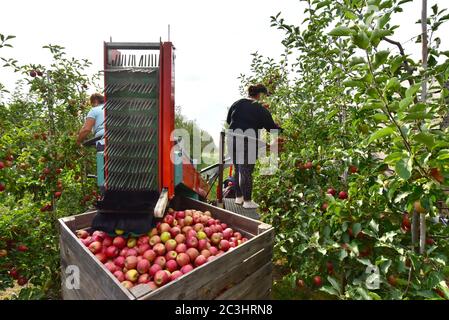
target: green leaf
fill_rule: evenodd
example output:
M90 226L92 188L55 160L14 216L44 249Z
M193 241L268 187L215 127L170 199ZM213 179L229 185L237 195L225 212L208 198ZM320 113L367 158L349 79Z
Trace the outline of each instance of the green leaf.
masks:
M376 221L372 219L369 224L369 225L373 231L375 231L377 234L379 231L379 225Z
M341 289L340 285L337 281L337 280L330 276L327 277L327 278L329 282L330 282L332 286L339 294L341 293Z
M401 159L408 156L403 152L394 152L388 155L388 156L384 158L384 162L388 164L395 165L395 163Z
M394 129L390 127L386 127L379 130L378 130L372 134L368 141L368 145L369 144L374 141L387 136L391 135L395 133Z
M339 259L341 261L343 261L348 255L347 251L345 249L341 249L343 250L340 250Z
M444 160L449 159L449 149L443 149L439 151L437 158L437 160Z
M414 140L425 145L430 149L432 149L435 144L435 140L433 135L431 134L422 132L414 136L413 137Z
M386 13L388 14L385 14L379 18L378 23L378 28L381 29L390 21L391 13Z
M416 112L410 113L403 118L402 120L417 120L432 119L433 117L432 115L427 112L423 111L424 112Z
M403 179L407 181L411 176L412 169L409 159L404 159L406 158L399 160L396 164L395 169L396 173Z
M347 80L343 82L343 85L346 87L358 87L363 88L364 86L363 82L362 81L352 80Z
M343 36L348 36L352 35L355 31L354 30L344 26L338 26L329 32L329 35L332 36L342 37Z
M399 68L402 65L403 61L403 57L402 56L398 56L392 60L390 64L390 68L392 73L394 74Z
M390 30L385 30L375 29L372 33L370 40L373 45L376 46L379 44L381 39L394 33Z
M386 85L385 90L395 90L399 88L400 87L400 83L398 79L395 76L388 81Z
M408 98L415 97L413 96L417 93L421 86L421 83L416 83L407 89L405 95L406 93L406 98Z
M358 233L362 230L362 227L360 223L356 223L352 226L352 230L355 237L359 234Z
M354 44L358 47L365 50L369 47L370 41L370 40L367 35L363 30L360 30L357 34L353 35L352 39Z
M388 122L389 119L388 116L382 113L378 113L374 115L373 114L373 119L378 122Z
M331 295L338 296L339 296L339 292L332 287L328 286L324 286L320 288L320 292L321 291L325 292Z
M378 52L375 54L374 62L373 63L373 67L376 69L380 66L385 63L389 55L389 51L387 50L383 50Z
M411 97L407 97L403 99L399 102L399 108L402 110L404 110L413 102L413 98Z

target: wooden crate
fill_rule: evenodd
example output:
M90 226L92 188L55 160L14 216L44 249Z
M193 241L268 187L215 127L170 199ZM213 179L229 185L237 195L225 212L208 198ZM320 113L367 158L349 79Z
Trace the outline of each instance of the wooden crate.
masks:
M190 272L158 289L151 291L148 285L138 285L129 290L123 287L119 282L95 257L77 238L73 231L90 227L95 211L60 219L60 242L62 277L62 293L64 299L105 299L124 300L197 299L211 300L216 299L267 299L271 298L272 274L272 258L274 238L274 229L269 225L238 215L226 210L184 197L175 197L170 206L177 210L192 209L204 211L209 210L214 218L219 219L249 239L248 241ZM71 265L77 266L79 270L79 289L69 289L66 285L66 281L70 281L71 275L66 273L67 267Z

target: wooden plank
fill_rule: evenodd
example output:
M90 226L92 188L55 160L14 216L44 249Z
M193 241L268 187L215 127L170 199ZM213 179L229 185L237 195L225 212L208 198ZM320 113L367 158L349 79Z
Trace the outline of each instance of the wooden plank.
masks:
M138 284L130 289L130 291L134 296L134 297L138 298L147 294L151 292L152 290L149 286L148 284Z
M67 217L59 219L60 223L64 223L70 230L75 231L81 229L88 228L86 227L91 227L92 221L96 213L95 209L94 211L89 211L75 216Z
M228 288L236 285L255 272L263 265L272 261L272 247L267 247L260 251L233 268L229 268L226 272L218 275L208 283L190 294L189 299L199 300L200 299L212 299L219 295L220 293Z
M246 259L263 249L272 244L274 240L274 229L271 229L251 239L232 250L227 252L218 258L195 269L188 274L181 277L176 281L169 283L163 287L142 297L142 299L189 299L193 292L206 285L223 274L241 264Z
M71 295L67 293L65 297L77 296L83 299L113 299L122 300L135 299L135 297L125 288L119 282L106 268L102 263L98 261L92 253L79 241L71 230L67 227L63 221L60 221L61 264L63 279L64 281L66 277L65 270L68 265L74 265L79 268L80 284L80 289L74 291L80 291ZM65 287L65 281L61 284Z
M222 294L215 299L218 300L227 300L231 299L235 300L242 299L250 300L255 299L259 297L263 297L266 293L268 288L271 288L272 278L272 262L270 261L263 266L257 271L248 277L237 285L227 290Z
M257 234L258 227L261 222L247 217L241 216L230 211L213 206L190 198L185 197L181 197L175 204L177 204L176 210L185 209L190 209L190 208L203 211L210 211L215 218L220 220L226 223L234 228L239 228L252 234Z

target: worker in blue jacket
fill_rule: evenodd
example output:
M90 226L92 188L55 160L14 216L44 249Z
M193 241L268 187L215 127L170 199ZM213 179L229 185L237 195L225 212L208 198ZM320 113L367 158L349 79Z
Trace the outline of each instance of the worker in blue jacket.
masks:
M92 131L95 137L103 137L104 133L104 96L98 93L96 93L91 95L90 102L93 108L89 111L86 117L85 122L83 126L80 130L78 136L77 143L81 144ZM104 151L104 138L96 142L97 151Z
M229 126L227 138L228 147L228 151L232 158L235 169L234 174L236 198L235 203L247 209L254 209L258 208L258 204L251 200L253 179L252 175L258 154L258 142L259 130L263 129L270 130L276 129L282 130L273 120L271 113L260 103L268 93L267 88L261 84L257 85L251 85L248 89L248 98L244 98L237 101L230 107L226 120Z

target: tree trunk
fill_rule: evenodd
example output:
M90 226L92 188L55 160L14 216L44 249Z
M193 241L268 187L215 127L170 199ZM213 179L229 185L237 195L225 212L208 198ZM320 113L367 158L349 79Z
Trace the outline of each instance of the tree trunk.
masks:
M422 55L423 77L422 86L421 101L426 104L427 92L427 71L428 49L427 24L427 0L422 0L421 26L422 28ZM420 249L419 251L421 255L425 252L426 236L426 214L420 214Z
M419 213L414 210L413 209L412 224L411 232L412 240L412 250L413 248L414 252L418 252L418 248L419 230L420 220L419 222L420 217Z

